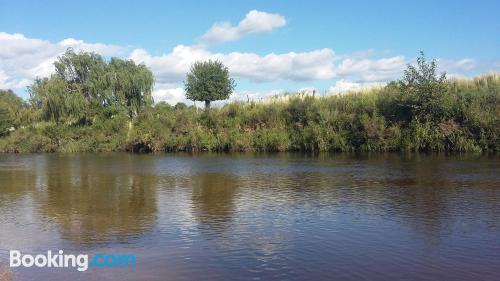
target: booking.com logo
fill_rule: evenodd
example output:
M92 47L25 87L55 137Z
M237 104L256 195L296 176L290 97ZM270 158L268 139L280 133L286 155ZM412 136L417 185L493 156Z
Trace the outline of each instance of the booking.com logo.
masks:
M110 254L95 254L89 261L89 255L83 254L73 255L75 254L64 254L63 250L59 250L56 254L49 250L46 254L39 254L35 255L27 254L23 254L18 250L10 250L10 267L32 267L65 268L75 268L79 271L85 271L91 268L119 268L128 267L135 268L137 263L135 255L127 254L118 255Z

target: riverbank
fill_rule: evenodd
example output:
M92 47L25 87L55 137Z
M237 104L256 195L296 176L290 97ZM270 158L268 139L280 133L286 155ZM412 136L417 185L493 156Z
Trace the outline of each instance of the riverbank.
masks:
M500 74L465 80L451 80L447 82L446 92L437 99L426 101L417 100L412 93L404 92L394 82L385 87L340 95L316 96L301 94L291 94L258 102L231 102L219 108L203 110L181 104L173 106L163 103L158 103L144 110L132 122L125 113L108 113L97 115L87 124L46 122L36 122L19 128L0 138L0 151L9 153L44 152L157 151L384 151L499 151L500 106Z

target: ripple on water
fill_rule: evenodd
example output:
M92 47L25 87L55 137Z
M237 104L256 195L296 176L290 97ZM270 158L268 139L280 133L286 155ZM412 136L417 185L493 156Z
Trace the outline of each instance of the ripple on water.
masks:
M93 254L100 252L135 254L141 262L135 270L95 271L78 275L74 271L34 270L15 269L13 274L21 280L49 279L54 280L195 280L201 277L206 280L333 280L401 280L410 277L420 280L500 280L498 265L500 261L500 182L497 157L477 157L420 155L416 158L396 154L308 156L292 154L260 155L173 155L93 154L55 155L12 155L0 157L0 259L7 257L7 250L16 248L32 253L55 249Z

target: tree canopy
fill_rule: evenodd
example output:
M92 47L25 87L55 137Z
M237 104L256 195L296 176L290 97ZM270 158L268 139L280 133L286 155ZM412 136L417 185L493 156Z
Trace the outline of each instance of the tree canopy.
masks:
M446 80L446 73L441 73L438 77L437 70L437 65L434 59L428 63L423 52L420 52L420 55L417 59L417 66L409 65L405 71L402 79L398 81L402 92L408 97L408 104L412 111L412 116L420 116L432 121L438 122L449 116L448 107L449 105Z
M142 151L377 151L500 151L499 139L500 73L469 79L447 79L445 74L437 74L436 60L429 61L421 54L413 65L409 65L401 79L379 88L363 90L351 95L327 95L323 96L289 95L265 102L236 101L201 113L195 107L180 103L173 106L161 101L154 105L151 95L153 76L144 65L116 58L106 59L94 53L76 53L70 49L55 62L56 71L50 77L38 78L29 89L31 95L30 104L9 90L0 92L0 152L39 152ZM195 63L185 82L188 97L207 102L228 97L234 88L234 81L230 78L228 69L219 62L210 61Z
M13 127L15 128L29 123L32 121L33 117L31 113L28 109L28 105L23 99L16 95L13 91L9 90L0 90L0 135L5 134L7 130Z
M131 119L135 117L142 108L153 104L152 91L154 80L153 73L143 64L136 65L133 61L113 58L108 62L96 53L86 52L75 53L70 47L54 64L56 72L50 77L36 80L29 88L31 104L41 112L42 117L46 120L74 122L89 122L90 118L109 107L125 110Z
M229 69L221 63L223 62L210 60L205 62L198 62L194 63L186 77L185 85L186 97L191 100L196 101L205 101L206 108L210 108L210 102L212 101L228 99L234 90L236 85L234 79L229 76Z

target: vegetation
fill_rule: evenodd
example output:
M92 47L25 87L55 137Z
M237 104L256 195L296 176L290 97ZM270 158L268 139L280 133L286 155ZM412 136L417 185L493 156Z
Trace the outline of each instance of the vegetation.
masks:
M55 62L56 73L49 78L39 79L29 88L31 105L40 115L41 120L70 124L91 124L98 118L104 115L110 117L120 112L125 112L131 118L136 117L141 109L154 104L151 94L154 80L152 72L143 65L137 65L132 61L125 61L114 57L108 63L99 55L92 53L83 53L76 54L72 49L68 49L66 53Z
M31 124L36 120L35 113L34 111L30 109L29 105L18 96L14 92L10 90L0 90L0 137L7 135L9 131L19 128L24 125Z
M478 151L500 151L500 75L496 74L465 80L447 80L445 75L437 75L435 61L427 62L422 55L415 67L409 66L401 80L390 83L385 87L346 94L315 97L302 94L290 94L260 102L231 102L221 107L198 112L195 107L182 104L171 106L163 102L152 104L150 93L153 80L144 66L137 66L131 62L113 59L108 63L95 54L75 54L70 51L56 62L57 73L48 79L38 80L31 88L32 97L29 105L10 92L2 91L0 97L0 151L10 152L143 151ZM80 71L81 63L91 67L81 67L92 71Z
M212 101L228 99L236 86L234 79L230 78L228 68L218 61L213 61L209 60L208 62L198 62L194 63L186 77L185 85L186 97L191 100L196 101L205 101L205 108L210 108L210 102Z

